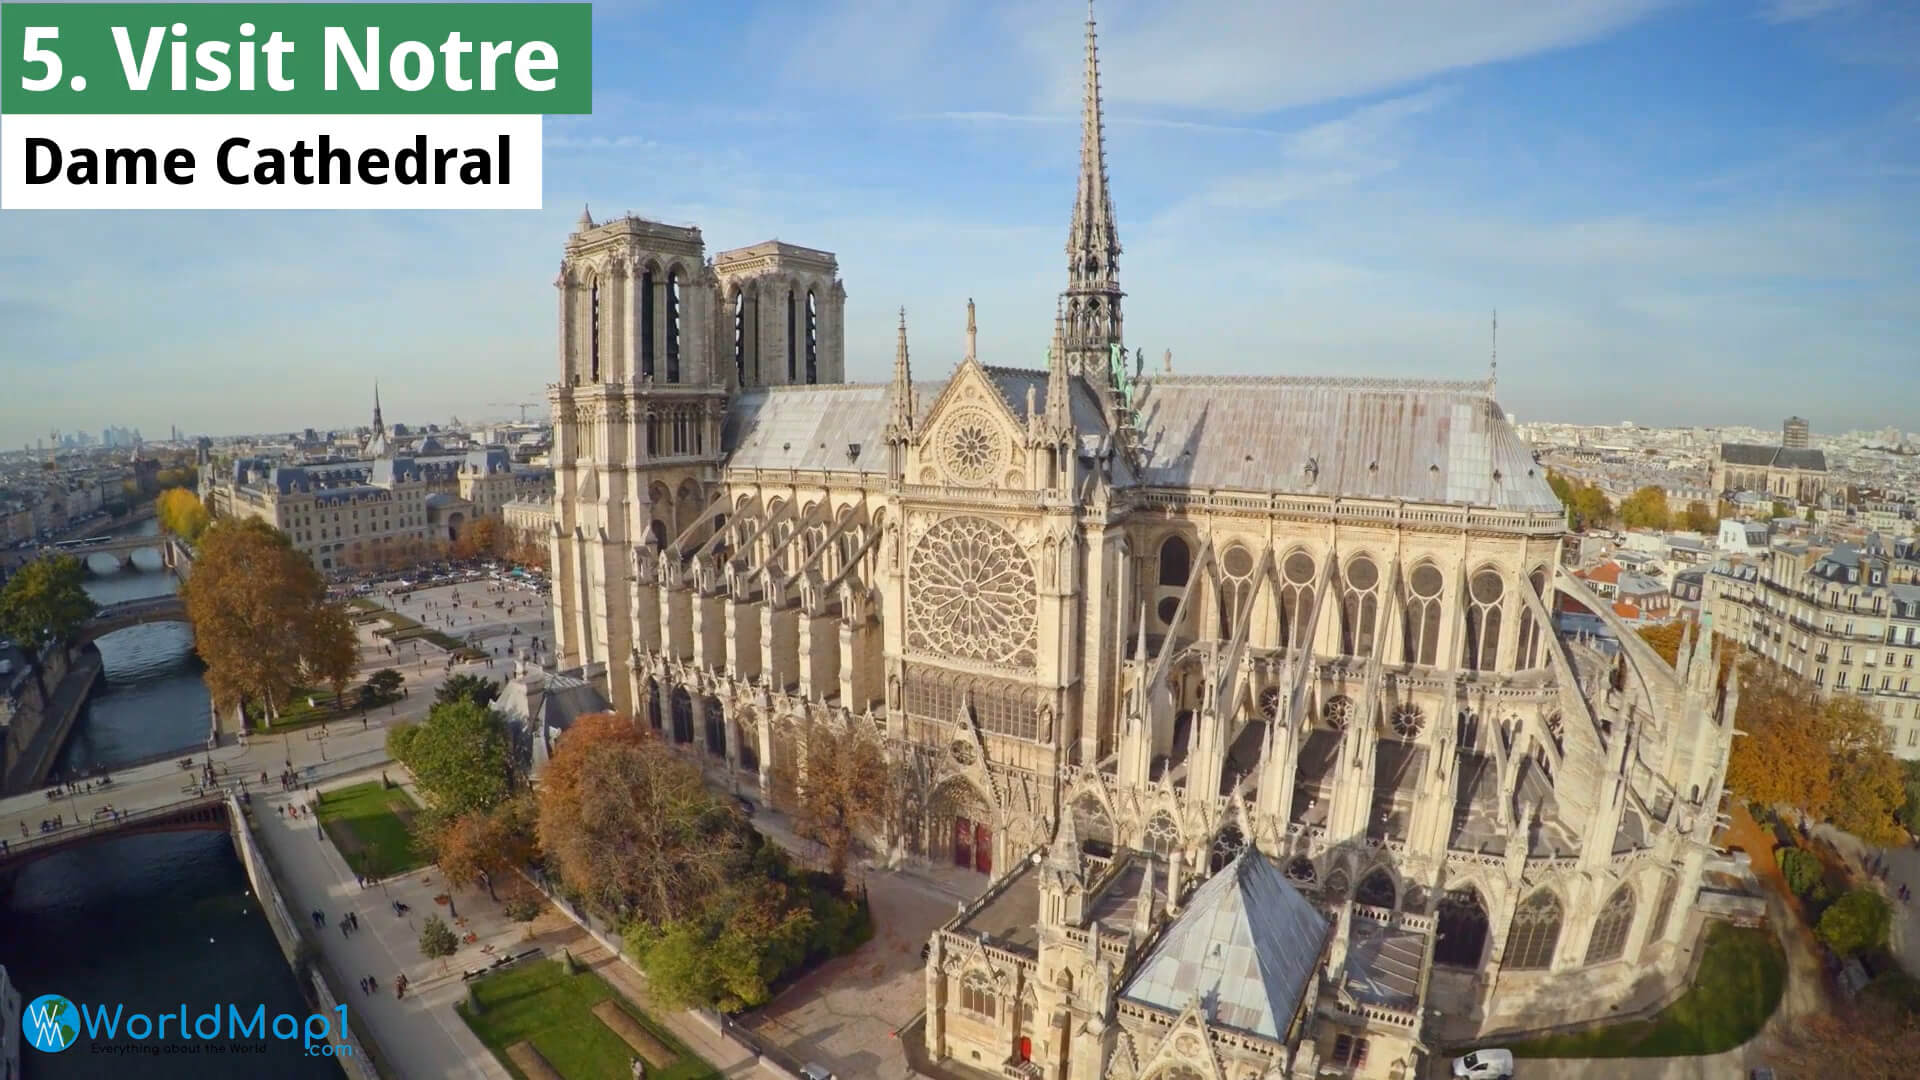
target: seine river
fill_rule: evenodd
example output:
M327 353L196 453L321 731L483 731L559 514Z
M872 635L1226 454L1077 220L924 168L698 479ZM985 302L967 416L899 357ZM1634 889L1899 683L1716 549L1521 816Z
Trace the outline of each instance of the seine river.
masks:
M216 1004L265 1005L268 1014L308 1012L225 832L181 832L102 840L30 862L0 887L0 959L25 1000L53 992L89 1006L123 1004L127 1012L177 1012L183 1003L192 1017ZM59 769L114 768L125 762L205 744L210 706L185 626L158 624L125 629L98 642L107 672L63 753ZM78 1045L58 1055L24 1049L24 1080L73 1080L136 1076L149 1080L223 1080L272 1076L277 1080L339 1080L342 1072L330 1059L301 1057L294 1044L272 1043L265 1056L177 1055L131 1058L90 1053L84 1034ZM134 556L141 569L111 573L112 559L96 558L96 568L110 571L89 579L88 591L103 604L174 591L175 579L158 569L157 552ZM149 522L125 531L151 535L156 526Z

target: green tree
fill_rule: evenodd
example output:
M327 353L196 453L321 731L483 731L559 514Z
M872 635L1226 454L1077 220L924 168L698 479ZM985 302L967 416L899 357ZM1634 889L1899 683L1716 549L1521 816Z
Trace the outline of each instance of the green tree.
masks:
M1611 501L1596 487L1588 485L1580 488L1574 495L1572 508L1577 528L1584 529L1605 526L1613 520L1615 511Z
M437 914L431 914L425 920L420 931L419 946L423 956L432 959L443 959L451 956L458 950L459 940L456 934L443 918Z
M1823 877L1824 867L1816 855L1796 847L1781 848L1778 857L1778 864L1788 888L1796 895L1806 896Z
M1718 520L1711 506L1705 501L1695 500L1689 502L1684 512L1682 524L1687 531L1711 535L1717 532Z
M1817 936L1840 956L1848 956L1862 951L1881 947L1886 943L1891 925L1891 907L1886 899L1877 892L1866 888L1855 888L1836 900L1821 916L1815 930Z
M49 645L65 648L99 609L97 603L84 591L84 563L73 555L44 555L24 565L0 590L0 633L18 642L26 652L38 678L40 670L39 647Z
M374 672L368 679L368 686L372 688L385 700L391 700L399 696L404 683L404 675L396 669L384 668Z
M505 801L509 793L509 737L504 719L496 712L468 701L433 706L424 722L410 727L404 737L398 728L388 736L389 751L411 771L426 795L431 809L443 819L457 818L471 813L488 811Z
M1671 525L1671 517L1665 492L1657 486L1644 486L1637 490L1620 504L1619 512L1622 523L1628 527L1664 530Z
M1905 798L1902 807L1896 814L1896 818L1911 831L1920 832L1920 761L1909 760L1902 762Z
M468 673L462 673L453 676L442 683L436 693L436 704L449 704L462 701L469 701L483 707L489 706L497 700L502 690L501 683Z

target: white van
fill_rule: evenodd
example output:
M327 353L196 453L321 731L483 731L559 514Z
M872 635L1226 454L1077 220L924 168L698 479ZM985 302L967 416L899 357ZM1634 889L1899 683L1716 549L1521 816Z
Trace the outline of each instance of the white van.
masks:
M1452 1073L1453 1077L1471 1080L1504 1080L1514 1075L1514 1058L1511 1051L1504 1049L1481 1049L1454 1059Z

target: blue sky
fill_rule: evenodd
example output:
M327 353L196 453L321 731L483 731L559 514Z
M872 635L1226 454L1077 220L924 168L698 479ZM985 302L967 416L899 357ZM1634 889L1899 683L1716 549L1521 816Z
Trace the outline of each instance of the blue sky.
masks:
M1811 417L1816 431L1893 424L1920 430L1920 5L1909 0L1211 0L1201 5L1102 0L1099 8L1112 189L1120 218L1129 341L1187 373L1322 373L1474 378L1486 371L1490 311L1499 309L1501 398L1520 419L1774 425L1789 412ZM48 430L124 425L221 433L363 423L376 377L391 421L518 414L493 402L539 401L557 373L553 273L580 205L703 226L710 253L774 237L837 252L848 292L849 377L884 379L899 305L907 306L916 362L927 373L958 361L966 298L978 300L984 360L1037 367L1051 331L1076 157L1083 6L1034 0L816 0L803 3L598 3L594 115L547 120L545 212L402 214L0 213L0 445L15 447Z

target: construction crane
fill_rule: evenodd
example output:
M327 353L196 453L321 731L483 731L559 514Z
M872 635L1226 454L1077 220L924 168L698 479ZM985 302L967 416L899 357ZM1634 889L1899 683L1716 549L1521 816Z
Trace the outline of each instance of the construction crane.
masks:
M520 422L524 424L527 420L527 409L532 408L538 408L545 407L546 402L535 402L533 403L488 403L490 407L517 408L521 411Z

